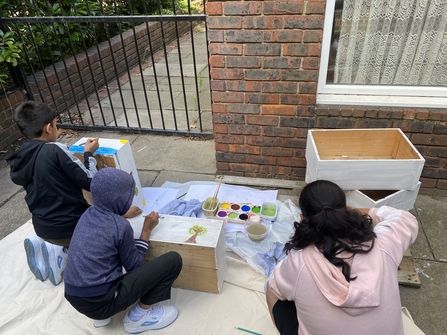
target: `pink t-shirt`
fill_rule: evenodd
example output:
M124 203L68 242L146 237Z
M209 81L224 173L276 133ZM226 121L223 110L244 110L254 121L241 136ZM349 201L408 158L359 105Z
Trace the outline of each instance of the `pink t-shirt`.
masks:
M269 279L271 289L280 300L295 300L299 325L299 335L339 335L353 334L370 335L404 335L401 313L401 304L398 283L397 270L405 251L416 239L418 231L418 221L409 212L388 207L370 209L369 214L377 225L373 228L377 236L373 249L366 254L355 254L351 264L351 277L358 278L347 282L339 268L331 264L313 245L301 250L292 250L284 260L277 265Z

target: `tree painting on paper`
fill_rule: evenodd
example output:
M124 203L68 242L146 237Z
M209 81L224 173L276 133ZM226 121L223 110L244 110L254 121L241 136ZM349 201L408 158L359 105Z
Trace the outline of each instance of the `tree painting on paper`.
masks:
M204 235L207 231L207 229L205 227L197 225L195 225L189 229L189 233L192 234L193 234L189 239L184 242L187 243L197 243L196 239L198 235L199 236Z

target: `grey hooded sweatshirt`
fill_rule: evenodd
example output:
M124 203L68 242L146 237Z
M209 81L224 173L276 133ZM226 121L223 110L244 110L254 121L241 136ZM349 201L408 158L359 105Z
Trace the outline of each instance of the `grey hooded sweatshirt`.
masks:
M134 240L134 233L129 221L122 217L130 208L134 197L135 183L133 177L124 171L112 168L105 168L98 171L92 180L91 185L92 200L94 204L81 217L75 229L69 248L67 265L64 272L65 292L71 296L84 297L93 297L106 294L123 274L123 266L128 272L137 268L143 263L148 247L148 242L143 240Z

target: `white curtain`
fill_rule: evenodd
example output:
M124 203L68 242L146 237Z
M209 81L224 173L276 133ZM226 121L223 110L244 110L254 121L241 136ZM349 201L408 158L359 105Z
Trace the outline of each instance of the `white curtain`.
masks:
M335 66L334 83L353 84L388 85L414 85L447 86L447 0L343 0L343 6L340 35L338 43Z

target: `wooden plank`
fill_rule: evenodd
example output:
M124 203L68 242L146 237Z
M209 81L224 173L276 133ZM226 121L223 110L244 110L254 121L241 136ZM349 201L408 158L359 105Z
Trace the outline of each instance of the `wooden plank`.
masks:
M249 186L264 187L275 188L290 189L303 188L303 182L297 181L276 179L262 178L255 178L235 176L230 176L224 175L226 176L222 176L222 182L226 184L240 185ZM220 180L221 176L216 176L216 181Z
M220 288L219 286L219 282L217 279L219 276L219 271L224 273L226 269L215 269L198 267L183 265L182 270L177 279L173 282L173 287L198 291L214 293L219 293Z
M418 273L415 271L414 264L411 252L408 248L405 253L401 263L398 269L398 278L399 284L405 286L415 288L421 288L421 282Z

